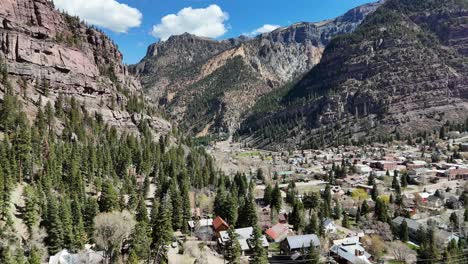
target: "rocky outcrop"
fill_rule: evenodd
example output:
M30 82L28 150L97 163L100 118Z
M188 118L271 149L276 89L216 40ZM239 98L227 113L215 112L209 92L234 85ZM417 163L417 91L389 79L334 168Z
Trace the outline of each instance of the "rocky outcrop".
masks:
M338 18L317 23L302 22L251 38L243 37L220 41L216 41L187 34L171 37L167 41L154 44L149 47L146 57L138 64L131 67L132 71L137 74L142 81L146 93L166 107L168 113L188 130L196 134L203 131L200 135L207 134L207 127L210 132L232 132L239 128L240 123L258 99L278 89L306 73L320 61L324 49L333 37L353 31L369 13L373 12L382 2L378 2L355 8ZM225 67L242 67L233 83L212 80L229 79L219 74L233 71ZM204 102L207 112L197 106ZM213 90L217 90L215 99L213 97ZM193 109L199 109L198 113L193 113ZM209 104L204 98L209 98Z
M47 0L4 0L0 5L0 57L6 63L12 86L17 90L26 89L24 101L32 116L35 111L34 104L41 96L43 104L50 99L53 103L59 94L71 96L86 105L87 109L90 113L97 112L101 113L105 121L122 129L138 132L136 124L132 119L132 114L125 111L128 96L141 93L141 86L139 82L128 74L126 66L122 64L122 55L115 44L102 32L94 28L86 26L76 17L72 17L55 10L52 2ZM162 119L146 116L156 131L166 131L170 128L170 124ZM41 92L41 84L46 82L50 85L50 92L46 95Z
M448 122L464 122L468 115L468 59L465 48L468 43L467 5L463 6L463 1L432 1L388 0L384 5L366 19L354 33L335 38L327 47L320 63L307 74L282 98L280 106L272 113L262 113L252 116L242 126L241 133L250 137L254 145L266 147L307 147L335 143L344 143L367 138L386 137L400 133L412 133L436 129Z

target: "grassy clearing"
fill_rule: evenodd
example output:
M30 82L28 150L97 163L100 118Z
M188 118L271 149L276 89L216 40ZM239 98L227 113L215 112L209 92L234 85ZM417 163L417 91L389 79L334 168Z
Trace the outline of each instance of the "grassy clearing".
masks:
M242 152L237 155L239 157L246 157L261 156L261 155L260 151L251 151L247 152Z

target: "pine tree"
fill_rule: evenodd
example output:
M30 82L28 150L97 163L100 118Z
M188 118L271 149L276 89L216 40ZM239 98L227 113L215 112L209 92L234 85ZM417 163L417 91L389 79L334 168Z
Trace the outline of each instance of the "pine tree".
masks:
M149 220L147 212L145 200L143 196L141 195L140 195L138 204L137 209L136 215L136 219L138 222L142 222L149 223Z
M41 256L39 250L35 247L33 247L30 252L30 254L28 260L28 264L41 264Z
M355 220L356 220L356 223L360 222L361 214L361 208L359 205L357 208Z
M450 222L455 230L459 228L459 222L458 217L456 213L457 212L452 212L450 216Z
M377 199L379 195L378 189L376 184L374 182L373 187L371 191L371 196L372 200L377 201Z
M68 200L69 199L63 199L61 200L60 207L61 218L63 241L63 245L64 247L69 249L73 248L74 243L73 226L71 210L70 204Z
M310 264L319 264L320 262L320 253L313 243L311 241L309 250L307 263Z
M268 183L265 188L264 193L263 199L264 199L265 204L270 205L272 201L272 197L273 189L270 183Z
M24 189L24 195L23 193L25 204L23 219L24 222L28 228L28 231L31 235L32 229L35 226L39 219L39 214L38 216L39 211L37 198L35 195L33 188L30 186L26 186Z
M262 242L261 232L257 225L256 225L254 226L253 227L253 232L250 240L250 244L252 249L252 254L250 261L251 264L267 264L268 262L267 253L263 246L263 240Z
M401 179L401 186L402 188L406 188L408 184L408 175L406 172L402 174Z
M409 240L408 233L408 226L406 220L403 220L401 225L400 226L400 232L399 234L401 241L406 242Z
M388 210L387 206L384 201L380 198L377 198L375 206L375 214L378 220L382 222L386 222L387 220L387 210Z
M71 206L73 222L73 242L72 249L77 251L82 249L87 241L88 236L87 235L85 229L83 217L82 213L81 204L79 201L77 196L75 195L72 201L72 206Z
M129 255L127 262L127 264L139 264L139 259L136 253L132 250Z
M63 248L63 243L62 224L60 219L59 210L56 200L52 197L49 197L48 203L47 214L48 212L47 218L47 222L46 224L48 237L47 238L47 243L50 254L55 254Z
M225 260L226 260L228 264L240 264L241 248L239 242L237 238L238 236L231 224L228 230L229 239L226 243L225 248Z
M344 215L343 217L342 226L345 228L349 228L349 218L347 213L342 214Z
M318 234L319 232L319 225L317 216L314 212L313 214L311 214L309 223L306 227L304 231L308 234Z
M149 254L151 246L151 237L149 236L150 232L150 229L148 225L145 221L141 221L136 224L134 232L132 235L131 240L132 240L131 247L131 252L135 254L139 259L144 260L149 258Z
M368 207L367 201L364 200L361 207L361 214L364 215L368 214L370 210L369 205Z
M93 223L94 217L98 214L99 210L99 206L97 201L94 197L89 197L86 201L83 218L85 230L88 237L91 238L93 237L94 228L93 227Z
M154 246L158 247L163 246L170 242L172 237L173 232L172 225L172 205L169 197L163 197L163 202L161 206L158 211L158 217L154 221L152 236L152 241Z
M293 226L295 231L301 232L304 228L304 218L303 207L302 203L298 200L297 199L294 203L292 212L291 213L289 217L289 221Z
M274 188L272 192L271 199L271 207L273 208L278 212L281 210L282 206L282 200L281 191L279 187L278 183L276 183Z
M106 181L103 186L102 192L99 201L99 207L101 212L110 212L119 208L119 203L118 194L114 187L113 186L109 181Z
M373 173L374 172L371 172L368 178L368 182L367 185L372 186L375 184L375 177Z

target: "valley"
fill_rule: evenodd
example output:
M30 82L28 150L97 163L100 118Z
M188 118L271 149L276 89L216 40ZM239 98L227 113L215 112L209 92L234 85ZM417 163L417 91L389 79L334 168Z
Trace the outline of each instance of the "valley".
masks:
M301 10L313 15L328 10L335 17L322 20L268 24L235 38L234 28L257 19L248 15L247 3L241 1L225 5L230 14L214 3L205 8L201 0L176 12L161 15L159 10L175 8L178 0L154 8L145 1L109 0L5 0L0 3L0 264L207 264L328 263L451 264L468 263L468 3L464 0L403 0L356 1L356 6L342 13L342 2L330 0L331 4L300 2L273 12L276 2L262 8L258 15L303 18ZM126 64L129 47L141 49L149 43L145 56L134 64ZM150 29L151 16L161 16L161 21Z

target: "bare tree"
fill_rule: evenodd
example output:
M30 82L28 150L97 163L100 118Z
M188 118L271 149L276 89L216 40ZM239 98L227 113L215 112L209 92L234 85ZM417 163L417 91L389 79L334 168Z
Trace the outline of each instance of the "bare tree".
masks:
M408 248L408 246L401 242L397 241L393 242L392 242L390 247L389 248L391 253L394 257L396 261L407 263L412 259L414 258L415 252L412 250Z
M123 243L131 234L135 225L135 221L132 215L127 211L117 212L102 213L97 215L94 219L94 238L96 242L97 246L104 250L105 254L104 259L105 257L106 262L113 259L115 252L118 252L121 248Z

